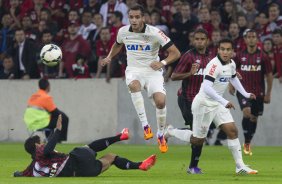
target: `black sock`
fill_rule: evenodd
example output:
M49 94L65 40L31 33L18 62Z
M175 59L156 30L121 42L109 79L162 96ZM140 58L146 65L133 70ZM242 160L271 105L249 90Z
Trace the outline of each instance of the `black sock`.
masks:
M112 144L116 142L120 141L120 135L118 135L116 136L110 137L97 140L92 142L93 143L88 144L89 147L96 152L97 152L101 151L105 149Z
M142 162L133 162L125 158L124 158L117 156L116 157L113 163L117 168L125 170L132 169L139 169L139 165L140 166Z
M191 160L190 163L189 168L196 167L198 166L199 159L201 155L203 145L199 146L193 145L191 145L192 152L191 156Z
M249 122L250 136L250 143L252 139L253 138L256 131L257 126L257 122L253 122L251 121Z
M242 126L245 140L246 145L247 144L249 144L251 139L250 129L249 125L250 127L250 123L251 123L249 118L243 118L242 122Z

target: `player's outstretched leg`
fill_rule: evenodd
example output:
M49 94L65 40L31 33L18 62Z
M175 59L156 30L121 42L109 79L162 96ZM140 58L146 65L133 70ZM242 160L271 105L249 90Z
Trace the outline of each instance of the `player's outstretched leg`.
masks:
M126 158L123 158L115 154L109 153L100 158L99 160L102 164L102 166L101 173L105 171L110 168L111 165L115 165L118 168L124 170L128 170L137 169L145 171L149 170L155 163L156 161L156 155L152 155L143 161L141 162L135 162L131 161Z
M116 142L129 139L129 132L128 128L124 128L118 135L111 137L101 139L91 142L93 143L88 144L88 148L89 147L96 152L97 152L101 151L105 149L112 144Z

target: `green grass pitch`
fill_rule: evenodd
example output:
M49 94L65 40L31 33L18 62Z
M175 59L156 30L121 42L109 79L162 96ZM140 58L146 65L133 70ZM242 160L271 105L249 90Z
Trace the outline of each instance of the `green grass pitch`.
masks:
M134 183L143 184L161 184L165 183L172 184L180 184L184 183L199 184L258 184L282 183L282 160L282 147L253 147L253 156L243 156L245 163L249 165L253 168L259 170L259 174L248 176L237 176L235 173L235 165L230 152L227 147L205 146L202 154L199 166L203 169L204 175L186 175L186 169L190 159L190 146L186 145L170 145L168 153L161 154L156 145L127 145L119 144L113 145L103 152L99 153L98 157L105 153L111 152L127 158L134 161L140 161L152 154L157 153L157 164L147 172L136 170L126 171L117 169L113 166L107 171L98 177L92 178L13 178L12 173L16 170L23 170L30 161L30 156L24 152L23 144L0 143L0 184L79 184L101 184L110 183L130 184ZM68 152L77 145L69 144L62 144L57 146L57 150L64 152Z

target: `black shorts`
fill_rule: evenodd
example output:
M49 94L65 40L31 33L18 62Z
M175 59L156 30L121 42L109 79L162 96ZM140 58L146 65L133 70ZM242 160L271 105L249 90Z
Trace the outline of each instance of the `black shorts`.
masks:
M97 176L101 173L102 169L102 162L96 159L97 153L90 148L88 147L78 147L74 149L69 153L69 159L66 164L65 166L59 175L60 176L73 176L86 177Z
M192 130L193 119L193 116L191 110L192 102L191 102L186 99L181 95L179 96L178 97L178 105L181 111L183 117L185 121L185 125L189 125Z
M257 117L262 115L263 114L264 106L264 101L262 97L258 97L255 99L250 99L246 98L241 94L238 92L236 94L241 110L243 110L243 108L250 107L251 109L251 114Z

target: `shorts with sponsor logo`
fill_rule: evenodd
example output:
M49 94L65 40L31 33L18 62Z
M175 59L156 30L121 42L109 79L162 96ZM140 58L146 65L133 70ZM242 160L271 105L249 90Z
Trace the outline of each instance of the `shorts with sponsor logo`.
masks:
M240 105L241 110L247 107L250 107L251 109L251 114L253 114L255 116L261 116L263 114L264 108L264 101L262 97L256 97L256 99L250 99L246 98L241 94L238 92L236 94L238 101Z
M145 71L139 70L135 70L131 68L129 69L127 68L125 72L127 87L132 81L137 80L139 81L141 85L141 89L143 90L143 89L147 91L149 99L150 98L151 98L154 93L159 92L166 94L165 86L164 85L163 70L153 71L143 70Z
M220 104L211 106L207 105L206 101L208 101L204 98L202 98L197 95L193 101L192 105L193 121L193 136L199 138L204 138L207 136L209 128L211 123L214 122L215 126L218 127L223 124L228 123L234 122L234 121L229 109L225 108L224 106Z

